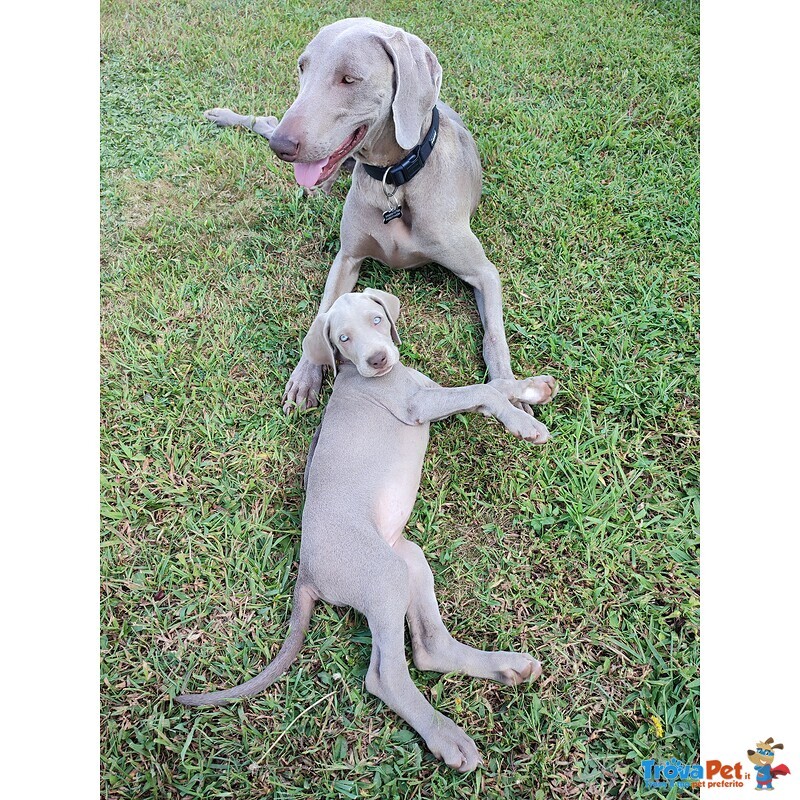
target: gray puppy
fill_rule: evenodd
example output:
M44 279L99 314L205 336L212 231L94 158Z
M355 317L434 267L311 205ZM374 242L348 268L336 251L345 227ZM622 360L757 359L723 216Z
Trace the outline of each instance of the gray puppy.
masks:
M558 390L550 375L518 380L495 379L491 383L445 389L420 373L399 363L397 321L400 305L396 296L369 288L362 293L341 295L313 324L303 343L304 356L318 366L326 365L338 375L307 465L299 568L289 635L274 660L256 677L233 689L176 698L185 705L221 705L233 698L251 696L267 688L292 664L302 645L315 602L321 600L339 606L351 606L366 616L372 633L372 653L365 686L417 730L433 754L460 772L472 771L481 761L473 740L451 720L434 710L410 679L404 644L404 625L407 618L416 668L446 673L458 672L511 685L539 677L542 665L528 654L483 651L461 644L448 633L442 621L435 596L432 573L421 549L403 536L419 487L430 422L468 411L495 417L515 436L539 444L547 440L546 429L511 403L547 404Z

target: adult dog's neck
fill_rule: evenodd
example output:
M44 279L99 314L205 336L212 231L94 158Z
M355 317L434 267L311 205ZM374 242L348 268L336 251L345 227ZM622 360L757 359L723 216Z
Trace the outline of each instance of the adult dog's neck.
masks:
M388 167L401 161L411 151L401 148L398 144L395 137L395 130L393 118L391 116L383 122L372 127L365 138L363 144L354 155L357 160L376 166L383 166ZM426 115L418 137L419 143L431 126L432 111Z

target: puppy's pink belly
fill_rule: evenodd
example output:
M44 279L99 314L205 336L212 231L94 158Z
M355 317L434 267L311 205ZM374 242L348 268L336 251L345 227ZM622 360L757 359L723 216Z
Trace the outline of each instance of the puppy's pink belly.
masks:
M383 491L378 500L375 519L377 529L382 538L392 547L401 538L414 504L416 497L418 486L412 486L405 483L396 483Z

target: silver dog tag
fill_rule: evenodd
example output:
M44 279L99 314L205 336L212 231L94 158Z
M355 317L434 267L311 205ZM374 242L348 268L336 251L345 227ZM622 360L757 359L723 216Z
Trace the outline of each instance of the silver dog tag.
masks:
M389 222L402 216L402 211L401 206L397 205L383 213L383 218L384 224L388 224Z
M392 220L400 218L402 215L401 205L393 198L397 191L397 186L390 192L387 187L386 179L391 168L389 166L384 174L382 181L382 188L385 196L389 203L389 209L383 215L384 224L388 224Z

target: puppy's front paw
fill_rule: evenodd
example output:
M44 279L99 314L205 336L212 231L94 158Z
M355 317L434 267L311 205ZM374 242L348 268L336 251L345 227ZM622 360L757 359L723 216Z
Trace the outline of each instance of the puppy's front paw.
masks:
M558 391L558 384L552 376L548 375L541 375L516 382L514 393L516 399L524 403L539 405L549 403L556 395Z
M512 408L513 414L509 414L508 418L503 420L505 427L516 437L535 444L544 444L550 437L548 429L534 417L516 408Z

